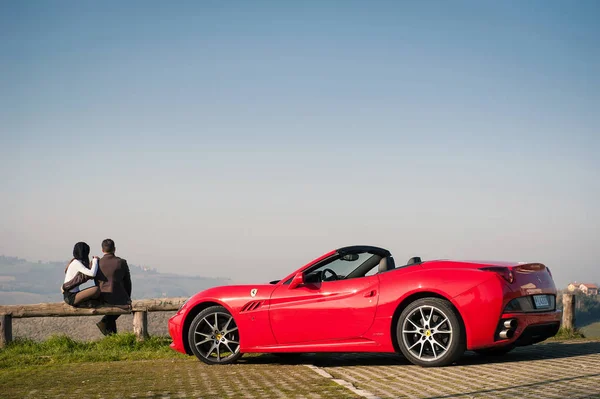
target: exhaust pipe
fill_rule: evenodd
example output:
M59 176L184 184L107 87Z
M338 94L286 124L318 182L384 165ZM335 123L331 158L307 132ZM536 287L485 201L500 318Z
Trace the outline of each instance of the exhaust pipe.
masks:
M513 330L517 327L517 323L518 324L516 319L510 319L504 321L503 325L506 329Z
M502 339L510 339L514 336L514 332L513 330L505 329L506 330L502 330L499 334L499 337Z

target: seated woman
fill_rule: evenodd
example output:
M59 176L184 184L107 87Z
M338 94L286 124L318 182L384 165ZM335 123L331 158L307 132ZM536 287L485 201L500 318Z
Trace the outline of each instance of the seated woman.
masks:
M66 267L64 283L62 287L65 302L72 306L77 306L86 301L100 297L100 289L97 285L80 291L80 286L87 281L95 277L98 269L98 257L93 257L91 268L90 267L89 257L90 249L89 245L83 242L79 242L74 246L73 253L73 258Z

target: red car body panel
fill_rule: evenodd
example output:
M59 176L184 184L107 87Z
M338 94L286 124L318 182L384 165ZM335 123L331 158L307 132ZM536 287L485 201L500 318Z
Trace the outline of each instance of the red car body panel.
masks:
M309 286L290 289L285 285L278 285L272 293L269 312L271 327L278 344L294 344L306 342L314 342L334 340L343 340L361 337L370 329L376 315L379 286L379 277L376 275L367 277L321 283L320 289Z
M169 331L173 341L171 347L180 352L190 354L186 329L199 311L213 304L224 306L234 318L240 331L240 352L395 352L395 319L404 306L416 298L433 296L447 299L458 310L466 335L467 349L479 349L516 343L528 327L553 323L551 327L560 322L561 312L556 310L529 312L504 311L511 300L538 294L556 295L556 289L549 271L544 265L502 262L456 261L430 261L402 267L365 277L327 281L291 288L289 282L293 277L337 253L332 251L309 263L275 284L225 286L208 289L191 297L169 321ZM498 323L509 318L519 321L514 336L509 339L498 339ZM503 279L503 273L509 271L513 282ZM498 272L480 270L487 267L496 267Z

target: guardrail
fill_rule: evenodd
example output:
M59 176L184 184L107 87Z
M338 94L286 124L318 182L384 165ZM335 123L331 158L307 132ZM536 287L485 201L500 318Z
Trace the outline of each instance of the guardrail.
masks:
M109 305L102 305L95 307L72 307L63 302L59 303L45 303L26 305L4 305L0 306L0 348L5 347L8 343L12 341L12 318L48 317L94 316L99 315L116 315L129 314L133 313L133 331L138 339L143 340L148 337L147 316L148 312L169 311L177 311L188 297L177 297L175 298L160 298L136 300L132 301L131 307L127 308L116 307Z

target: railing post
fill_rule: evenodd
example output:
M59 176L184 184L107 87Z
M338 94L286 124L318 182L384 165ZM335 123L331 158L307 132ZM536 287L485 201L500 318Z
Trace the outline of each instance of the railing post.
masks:
M4 348L6 345L12 341L12 316L9 314L0 314L0 348Z
M147 323L147 311L133 311L133 330L138 340L142 341L149 338Z
M563 296L563 305L562 324L562 328L564 329L575 330L575 313L576 299L575 295L566 293Z

